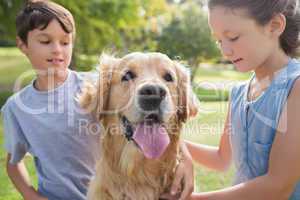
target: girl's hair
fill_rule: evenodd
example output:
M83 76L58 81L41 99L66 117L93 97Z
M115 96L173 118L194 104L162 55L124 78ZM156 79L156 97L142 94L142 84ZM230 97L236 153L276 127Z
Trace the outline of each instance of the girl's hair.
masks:
M55 19L58 21L62 28L66 33L72 33L73 41L75 38L75 25L73 17L71 13L65 8L53 2L45 0L29 0L19 12L16 18L16 26L17 34L23 42L27 44L27 40L28 32L38 28L41 30L45 29L52 20Z
M232 9L246 9L251 18L253 18L257 23L261 25L265 25L271 20L274 15L281 13L286 17L286 27L284 31L280 37L280 45L286 54L290 56L295 56L299 53L300 39L299 41L300 23L300 13L299 0L208 0L208 6L210 10L217 6L223 6Z

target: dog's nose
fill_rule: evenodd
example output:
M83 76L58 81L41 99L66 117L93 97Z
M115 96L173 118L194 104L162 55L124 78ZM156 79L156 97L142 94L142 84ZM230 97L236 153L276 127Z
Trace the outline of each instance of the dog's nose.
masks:
M162 101L166 96L166 90L162 87L158 85L145 85L140 89L138 94L139 96L139 104L142 109L146 111L150 111L157 110L159 107Z

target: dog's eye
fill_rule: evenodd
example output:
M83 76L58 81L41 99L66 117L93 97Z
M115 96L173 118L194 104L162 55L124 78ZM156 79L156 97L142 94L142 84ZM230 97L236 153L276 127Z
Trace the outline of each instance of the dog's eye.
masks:
M166 73L163 78L165 79L165 81L169 82L173 82L173 78L171 74L170 73Z
M137 76L131 71L127 71L123 77L122 77L121 81L128 81L133 79Z

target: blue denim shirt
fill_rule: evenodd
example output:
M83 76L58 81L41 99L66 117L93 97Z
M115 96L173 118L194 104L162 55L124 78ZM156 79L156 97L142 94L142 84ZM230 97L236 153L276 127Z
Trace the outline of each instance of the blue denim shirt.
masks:
M256 177L261 176L267 173L270 153L275 136L281 112L291 90L295 81L300 75L300 64L298 60L291 58L286 67L279 71L275 76L270 85L258 98L253 101L248 101L247 97L250 81L235 87L232 89L231 98L231 113L232 129L231 140L234 164L237 170L234 184L238 184L252 179ZM300 179L290 199L291 200L300 200Z

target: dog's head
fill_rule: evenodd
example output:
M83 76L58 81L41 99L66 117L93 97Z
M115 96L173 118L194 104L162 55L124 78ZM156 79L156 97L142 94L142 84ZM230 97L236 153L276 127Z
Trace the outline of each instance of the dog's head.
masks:
M106 55L101 56L100 69L100 76L97 89L90 88L85 90L80 97L81 105L85 108L92 108L97 119L107 126L111 123L121 124L121 132L124 140L133 141L137 149L141 150L146 158L157 158L161 156L167 147L170 141L170 131L173 127L182 123L190 116L195 116L197 112L196 100L190 87L189 74L187 70L179 63L171 60L166 55L159 53L132 53L122 58L117 58Z

